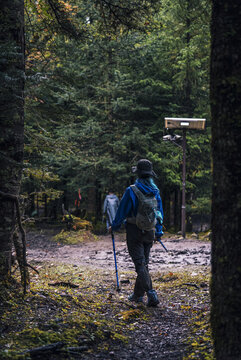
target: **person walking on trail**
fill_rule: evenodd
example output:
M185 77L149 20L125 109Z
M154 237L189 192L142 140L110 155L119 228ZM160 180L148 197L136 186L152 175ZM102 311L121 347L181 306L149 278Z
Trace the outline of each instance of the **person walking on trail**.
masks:
M134 288L134 292L128 297L129 300L136 303L143 302L144 295L147 294L147 306L157 306L159 302L157 293L152 286L152 281L148 270L149 256L152 245L155 238L160 238L163 234L162 228L163 214L162 202L158 188L154 182L153 178L157 177L153 169L152 163L146 159L140 159L132 171L136 173L138 177L134 185L129 186L126 190L121 200L115 217L109 230L110 232L118 230L123 222L125 222L128 251L134 264L137 275ZM150 218L149 228L146 224L145 213L144 218L140 215L143 205L146 201L152 204L150 208L154 213L154 220ZM143 231L143 228L148 229Z
M107 232L109 228L115 217L119 204L119 200L117 196L111 191L110 190L104 201L103 210L103 214L106 214L106 220Z

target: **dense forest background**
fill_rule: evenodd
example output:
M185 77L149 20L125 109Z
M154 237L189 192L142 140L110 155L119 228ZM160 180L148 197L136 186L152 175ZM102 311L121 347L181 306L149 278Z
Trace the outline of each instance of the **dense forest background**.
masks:
M35 216L55 217L60 214L62 203L70 211L75 210L75 198L79 188L81 193L80 216L85 215L96 223L101 219L101 208L107 192L111 188L120 198L130 182L135 181L130 168L141 158L147 158L151 160L158 175L157 184L160 188L164 207L166 228L180 229L182 150L171 143L164 142L161 138L165 135L164 116L207 118L205 131L188 131L187 136L187 208L188 230L192 230L191 222L195 215L210 215L211 187L209 80L210 22L211 5L209 0L164 0L144 13L125 14L125 24L119 8L110 8L91 1L60 1L61 7L55 8L48 5L55 2L35 2L27 0L25 4L26 42L25 159L21 193L26 197L28 215ZM110 22L110 12L115 10L117 14L113 14L113 23Z
M28 266L39 275L39 271L27 263L26 240L20 208L29 216L36 216L47 221L51 218L55 219L67 209L93 221L95 227L101 218L101 207L107 191L112 188L120 197L126 186L134 180L130 170L139 158L146 157L153 161L164 205L166 227L179 229L182 155L179 148L170 143L163 142L165 116L207 118L206 132L187 132L187 177L188 225L191 229L192 217L197 213L199 218L210 213L210 186L212 170L211 322L217 360L239 359L241 354L240 287L241 280L240 259L241 255L240 230L240 142L241 47L240 26L241 3L237 0L211 0L212 8L208 1L185 0L181 1L136 0L72 0L67 2L62 0L2 0L0 11L0 45L1 49L0 72L0 125L0 198L0 248L1 310L5 323L0 332L8 331L10 312L4 310L12 309L12 328L19 333L15 319L20 319L22 329L26 324L19 315L31 314L26 307L22 312L23 299L13 275L12 249L15 248L24 296L37 295L41 292L28 294L29 277ZM210 116L212 120L212 164L210 158ZM79 209L75 209L78 189L82 195ZM6 349L16 342L6 344L4 338L9 341L8 332L2 337ZM211 65L209 77L210 22L211 26ZM17 289L20 310L13 303ZM25 123L24 146L24 168L22 168L24 119ZM200 310L206 321L207 317L200 306ZM89 285L84 288L88 297ZM22 177L21 194L18 189ZM41 272L48 277L48 269ZM32 303L34 309L43 308ZM32 316L29 329L32 334Z

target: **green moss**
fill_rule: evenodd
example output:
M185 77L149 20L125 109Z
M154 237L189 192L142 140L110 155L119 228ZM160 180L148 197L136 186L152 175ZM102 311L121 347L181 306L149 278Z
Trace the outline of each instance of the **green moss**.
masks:
M181 311L186 316L188 316L189 336L186 341L187 353L183 359L184 360L214 360L213 349L210 326L209 301L208 286L210 282L210 274L208 270L201 273L190 272L161 274L155 280L155 287L158 287L161 294L169 300L169 306ZM177 302L176 295L177 290L182 295ZM193 304L194 300L198 305Z
M12 348L17 350L20 346L23 349L27 349L32 348L46 344L53 343L62 340L61 336L60 336L56 333L53 331L45 331L41 330L38 328L28 328L30 329L25 329L17 334L14 338L14 344Z
M192 329L190 337L188 338L189 348L189 354L182 359L185 360L194 360L198 359L203 360L213 360L215 359L213 351L213 347L209 319L209 317L204 317L203 314L198 313L192 320Z
M113 340L118 340L124 343L128 343L128 337L125 335L118 333L114 333L112 337Z
M198 239L201 240L206 241L210 241L211 239L211 231L209 230L205 232L202 232L198 233Z
M99 238L88 230L71 231L67 231L63 230L61 232L53 237L52 240L58 243L71 245L78 244L83 242L92 241L97 241L98 239Z
M114 300L108 300L108 294L101 292L95 292L104 276L101 272L95 274L87 269L78 268L71 265L50 266L49 264L38 265L39 275L35 273L35 280L32 281L31 290L24 299L17 297L12 299L7 304L9 311L5 311L2 321L3 326L8 326L7 333L0 338L1 358L17 358L18 354L26 350L60 341L64 342L66 347L81 345L81 338L84 336L90 344L90 348L105 343L107 338L114 342L127 342L127 336L123 334L128 332L130 323L122 321L119 314L120 310L117 305L118 299ZM63 286L54 287L49 285L60 281L78 284L80 288L71 288Z
M113 291L115 284L115 272L96 270L70 265L63 265L36 263L39 274L32 271L31 291L24 298L17 294L8 299L2 319L3 332L0 338L0 358L18 359L17 354L25 350L60 341L65 342L65 348L72 346L81 346L83 337L88 341L89 350L103 349L107 350L117 344L127 344L131 331L136 330L136 322L152 321L152 311L145 307L130 308L129 304L125 304L125 295ZM211 346L209 322L209 313L206 305L199 310L193 307L193 299L198 299L198 307L208 299L203 296L208 292L201 290L208 286L210 275L208 271L201 273L186 273L170 272L166 274L158 273L153 277L154 286L158 291L168 307L173 308L189 318L190 336L188 343L190 352L186 359L211 359ZM79 286L75 288L71 288L67 286L52 286L57 283L71 283ZM135 277L133 273L127 272L132 282ZM188 283L197 285L197 287L187 285Z

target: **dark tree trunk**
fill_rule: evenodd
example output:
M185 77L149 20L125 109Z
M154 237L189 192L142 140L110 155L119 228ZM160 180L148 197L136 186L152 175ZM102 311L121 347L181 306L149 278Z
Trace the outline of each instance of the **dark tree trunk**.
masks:
M163 202L163 208L165 216L165 225L168 229L170 226L170 193L167 191L165 191L162 198Z
M175 207L174 210L174 227L176 233L180 228L181 211L180 210L181 206L180 201L180 191L181 190L177 189L175 191L175 198L174 203Z
M0 190L2 194L7 193L18 196L22 171L23 151L24 108L24 4L24 0L1 0L0 13L0 50L1 54L0 67L0 89L1 93L0 102ZM12 239L15 224L16 212L14 202L8 198L1 195L0 198L0 278L3 279L7 277L10 272L11 261Z
M21 277L21 282L24 287L25 285L24 283L25 281L27 286L30 282L29 272L27 271L26 270L26 266L24 262L23 254L24 248L23 250L23 245L22 240L20 235L16 230L13 235L13 240L14 246L16 253L16 259L18 263L20 271Z
M213 5L211 31L212 39L211 68L211 95L212 129L213 175L212 235L212 275L211 296L212 302L211 319L216 356L217 360L236 360L241 359L241 247L240 234L241 212L241 154L240 150L241 138L241 23L241 0L229 0L221 1L213 0Z

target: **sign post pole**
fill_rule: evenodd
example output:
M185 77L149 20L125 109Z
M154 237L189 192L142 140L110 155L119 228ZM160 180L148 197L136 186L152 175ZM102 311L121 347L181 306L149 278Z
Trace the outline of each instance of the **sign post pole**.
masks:
M176 136L170 135L163 136L163 140L168 140L173 142L177 145L182 148L183 153L182 170L182 194L181 217L181 233L184 240L186 236L186 129L193 130L205 130L205 123L206 119L182 118L165 118L165 129L173 129L182 130L183 134L182 139L182 146L177 143L178 138L180 140L182 136L174 135Z
M182 208L181 215L181 228L182 236L185 240L186 234L186 191L186 129L183 129L183 137L182 144L183 154L182 173L182 203L181 210Z

